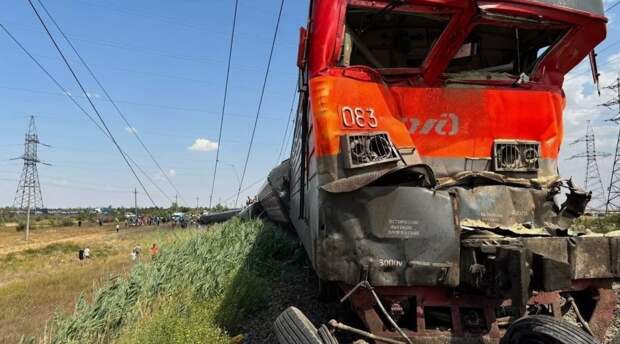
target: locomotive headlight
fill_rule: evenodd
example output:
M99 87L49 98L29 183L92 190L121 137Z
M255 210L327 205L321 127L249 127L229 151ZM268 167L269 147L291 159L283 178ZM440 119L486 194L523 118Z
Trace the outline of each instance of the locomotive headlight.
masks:
M348 168L354 168L363 167L371 165L395 161L399 159L398 155L387 133L363 133L365 134L346 135L343 137L345 157Z
M538 142L526 141L496 140L494 144L494 163L495 171L516 172L534 172L539 169L540 145Z

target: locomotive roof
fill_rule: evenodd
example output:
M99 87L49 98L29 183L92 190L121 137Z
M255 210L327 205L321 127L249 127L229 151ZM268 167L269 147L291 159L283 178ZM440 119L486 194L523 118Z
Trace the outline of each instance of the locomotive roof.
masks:
M560 6L583 11L601 15L605 14L604 13L604 7L603 0L535 0L535 1L551 5Z
M603 0L507 0L509 1L504 0L502 1L497 1L498 3L505 2L517 2L542 3L547 5L554 6L564 7L570 9L582 11L590 13L597 15L604 15L604 4ZM388 2L391 0L379 0L382 2ZM453 2L451 1L445 1L448 2Z

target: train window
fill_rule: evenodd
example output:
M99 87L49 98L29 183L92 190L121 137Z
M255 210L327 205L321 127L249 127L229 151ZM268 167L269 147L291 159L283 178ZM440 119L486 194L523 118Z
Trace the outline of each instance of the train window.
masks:
M492 25L479 25L474 29L453 59L447 69L448 73L476 72L497 73L506 73L514 75L530 74L539 60L561 39L566 30L561 29L540 29L507 27Z
M365 65L375 68L419 68L431 49L449 22L449 16L443 16L427 15L409 12L403 12L350 8L347 13L345 34L340 62L342 66L357 65Z

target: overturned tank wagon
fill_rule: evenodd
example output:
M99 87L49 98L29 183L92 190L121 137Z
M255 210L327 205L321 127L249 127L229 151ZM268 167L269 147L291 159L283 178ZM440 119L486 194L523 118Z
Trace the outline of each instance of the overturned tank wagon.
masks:
M360 331L332 321L330 329L353 330L378 342L399 343L483 342L488 343L593 343L603 341L612 320L616 299L611 283L620 277L620 238L578 232L571 224L582 215L591 195L559 175L558 157L563 138L564 76L590 54L596 80L594 48L607 36L602 0L405 0L391 1L341 0L311 0L309 26L301 30L298 64L300 71L300 98L290 158L273 170L259 195L264 211L277 222L289 224L296 231L321 282L321 288L339 287L366 328ZM329 343L324 326L318 331L296 309L289 309L278 318L274 327L281 343ZM579 327L562 320L571 315Z

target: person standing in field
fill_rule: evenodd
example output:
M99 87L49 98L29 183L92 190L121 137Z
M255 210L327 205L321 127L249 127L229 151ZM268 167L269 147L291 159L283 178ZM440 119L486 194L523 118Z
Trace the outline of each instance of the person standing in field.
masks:
M118 233L120 229L120 226L117 222L116 227L116 232Z
M82 249L81 248L78 252L78 258L80 262L81 266L83 264L84 258L84 250Z
M159 248L156 243L153 243L151 248L150 249L151 257L153 261L159 252Z
M134 262L139 261L140 259L140 253L141 249L140 246L135 246L132 251L132 258Z

